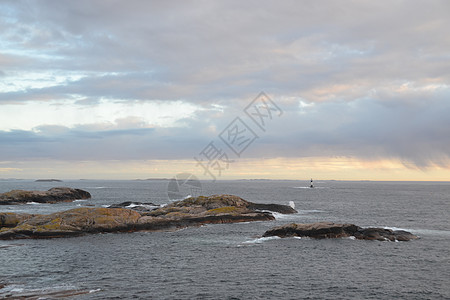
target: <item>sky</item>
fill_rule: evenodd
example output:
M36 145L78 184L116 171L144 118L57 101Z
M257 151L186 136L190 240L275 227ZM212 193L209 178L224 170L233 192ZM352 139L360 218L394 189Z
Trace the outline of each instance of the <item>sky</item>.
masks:
M191 173L202 179L229 179L256 178L305 180L310 178L344 180L401 180L450 181L450 1L427 1L205 1L15 1L2 0L0 4L0 178L127 179L172 177L179 173Z

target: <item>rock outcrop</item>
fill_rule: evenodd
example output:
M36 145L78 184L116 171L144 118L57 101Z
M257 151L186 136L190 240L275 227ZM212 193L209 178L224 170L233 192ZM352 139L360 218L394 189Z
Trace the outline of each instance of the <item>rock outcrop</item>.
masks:
M254 211L268 211L277 212L285 214L292 214L298 212L289 205L269 204L263 204L250 202L243 199L237 196L231 195L214 195L212 196L202 196L189 198L181 201L176 202L166 206L166 208L177 207L196 207L200 206L209 209L214 209L226 206L230 206L238 208L243 208Z
M216 195L207 197L202 196L175 202L148 212L139 212L131 209L121 208L79 208L47 215L36 215L0 213L0 239L47 238L77 236L89 233L112 232L130 232L142 230L152 231L165 230L175 230L191 226L199 226L204 224L245 222L250 221L269 221L274 219L273 214L252 208L252 203L244 200L240 197L229 195Z
M89 192L79 189L74 189L66 187L56 187L50 189L47 191L36 191L14 190L4 193L0 194L0 205L6 205L23 204L31 202L40 203L49 203L68 202L79 199L88 199L92 197Z
M269 230L264 233L264 237L272 236L287 237L306 237L322 239L323 238L332 238L353 237L357 239L387 241L385 240L394 241L408 241L412 239L417 239L418 237L406 231L400 230L393 230L382 228L362 228L353 224L338 224L330 222L317 222L319 223L301 224L296 224L294 223L274 228Z

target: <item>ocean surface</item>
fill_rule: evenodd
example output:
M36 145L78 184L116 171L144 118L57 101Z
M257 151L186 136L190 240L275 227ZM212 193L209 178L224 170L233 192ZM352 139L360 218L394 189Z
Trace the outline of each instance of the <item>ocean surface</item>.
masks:
M300 213L292 215L276 215L276 221L210 225L171 232L147 232L87 235L82 237L41 240L24 240L0 241L0 284L7 284L0 292L0 299L10 295L42 294L72 290L87 292L69 299L324 299L450 299L450 182L375 182L319 181L314 189L310 189L308 181L281 181L245 180L236 181L202 182L202 194L233 194L254 202L287 204L292 200ZM15 189L35 189L44 190L57 186L66 186L88 190L93 196L91 200L57 204L29 204L17 206L0 206L0 212L50 213L91 204L100 206L127 201L151 202L161 204L170 202L167 195L168 181L160 180L136 181L108 181L79 180L58 182L0 181L0 193ZM261 238L262 234L271 227L293 222L312 222L327 221L351 223L361 226L373 226L405 229L419 235L421 239L407 242L387 242L340 239L323 240L288 238Z

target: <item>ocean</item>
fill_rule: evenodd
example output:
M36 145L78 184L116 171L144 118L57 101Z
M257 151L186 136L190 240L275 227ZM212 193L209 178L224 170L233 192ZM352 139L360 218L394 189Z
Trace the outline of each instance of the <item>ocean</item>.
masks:
M234 194L252 202L287 204L292 200L299 213L292 215L276 215L276 221L210 225L171 232L147 232L98 234L72 238L0 241L0 284L7 284L0 292L0 297L56 293L68 290L77 290L87 293L74 296L70 299L358 299L450 299L450 182L405 182L317 181L311 190L307 181L237 180L233 181L201 182L203 195ZM118 181L83 180L57 182L11 181L0 181L0 193L15 189L32 189L45 190L59 185L88 190L92 195L92 199L58 204L31 204L0 207L1 212L49 213L91 204L101 206L128 201L152 202L156 204L168 203L167 189L168 180ZM290 222L306 223L319 221L353 223L362 227L371 226L405 229L419 235L421 239L407 242L387 242L345 239L318 240L305 238L260 238L267 229ZM40 299L51 299L50 295Z

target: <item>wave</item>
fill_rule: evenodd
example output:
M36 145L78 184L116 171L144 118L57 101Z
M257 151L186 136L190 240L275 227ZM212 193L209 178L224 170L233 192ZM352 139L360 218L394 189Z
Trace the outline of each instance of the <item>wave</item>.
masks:
M75 202L88 201L86 200L88 199L77 199L72 202Z
M290 219L294 219L298 218L298 214L282 214L277 212L267 211L269 212L274 216L276 220L277 220L284 219L282 220Z
M268 212L272 214L275 218L277 220L289 220L298 219L299 217L299 215L305 215L313 213L323 213L326 211L318 210L299 210L298 213L290 214L284 214L267 210L262 210L262 212Z
M281 239L280 237L276 236L271 236L269 237L262 237L247 241L243 242L243 244L260 244L264 242L277 239Z
M159 206L153 205L137 204L131 203L133 204L131 204L127 206L126 207L126 208L143 207L147 209L155 209L161 207Z
M39 205L43 203L32 202L28 202L25 204L34 205Z

